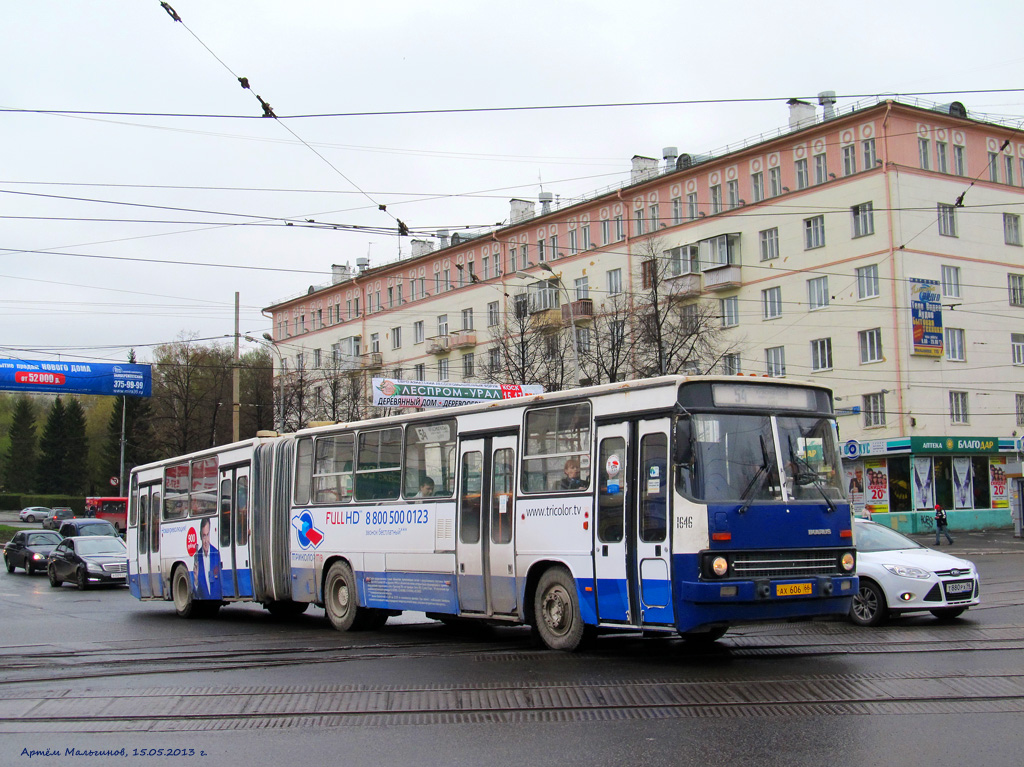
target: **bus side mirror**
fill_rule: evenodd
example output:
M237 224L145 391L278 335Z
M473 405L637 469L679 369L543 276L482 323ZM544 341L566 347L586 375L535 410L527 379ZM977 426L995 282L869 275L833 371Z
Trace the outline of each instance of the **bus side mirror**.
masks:
M680 418L676 423L674 447L673 452L673 463L689 466L694 463L693 445L692 421L688 418Z

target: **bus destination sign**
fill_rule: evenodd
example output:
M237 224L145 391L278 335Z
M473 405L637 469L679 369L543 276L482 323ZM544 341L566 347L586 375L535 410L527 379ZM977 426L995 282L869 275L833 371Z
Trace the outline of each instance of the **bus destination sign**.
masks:
M140 397L151 397L152 383L151 366L138 364L115 364L80 362L15 360L0 360L0 390L62 394L118 395Z

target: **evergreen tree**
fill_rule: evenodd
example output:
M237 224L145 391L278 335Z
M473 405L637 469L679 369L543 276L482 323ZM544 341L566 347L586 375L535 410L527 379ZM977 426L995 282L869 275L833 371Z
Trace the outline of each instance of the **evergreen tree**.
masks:
M121 446L122 422L124 426L125 441L124 462L125 472L124 481L127 482L127 475L133 467L158 459L153 443L152 409L150 403L147 399L139 397L119 397L115 402L108 424L107 435L103 450L101 476L103 482L107 482L110 477L120 477L121 465ZM126 494L128 490L123 487L113 495Z
M5 462L5 486L8 491L18 493L32 492L35 485L35 470L37 458L36 429L35 423L36 417L30 398L23 395L18 398L15 406L10 429L10 443Z
M60 397L58 395L49 411L40 442L40 453L36 477L36 486L38 491L45 494L60 494L61 478L66 470L66 454L65 450L66 432L66 410Z
M85 492L88 476L88 458L89 448L86 430L86 419L84 410L77 398L71 398L65 409L64 469L60 477L59 492L67 494L75 494Z

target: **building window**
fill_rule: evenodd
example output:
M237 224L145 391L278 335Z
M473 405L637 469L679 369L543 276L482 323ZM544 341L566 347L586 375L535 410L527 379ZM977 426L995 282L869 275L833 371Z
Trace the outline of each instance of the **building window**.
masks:
M807 159L801 159L795 161L795 172L797 189L803 189L809 187L809 178L808 163Z
M776 259L779 255L779 237L777 228L770 228L772 229L763 230L759 233L761 261Z
M956 175L963 176L967 176L966 159L966 150L964 146L954 145L953 150L954 171Z
M740 355L737 353L729 353L723 355L721 362L722 375L739 375L741 372L741 366Z
M942 173L949 173L948 160L948 143L936 141L936 170Z
M645 231L645 218L643 209L637 209L634 213L635 226L634 231L634 236L644 235Z
M884 426L886 421L885 410L884 393L880 392L871 394L864 395L862 399L862 411L864 415L864 426L869 428Z
M955 213L955 206L948 204L939 203L937 206L938 222L938 230L940 235L947 236L956 237L957 233Z
M591 337L590 328L586 327L577 327L576 330L577 351L581 353L589 353L591 350Z
M819 185L824 183L828 180L827 159L826 153L814 155L815 167L815 184Z
M1020 333L1011 333L1012 364L1016 366L1024 365L1024 334Z
M1019 426L1024 426L1024 394L1019 393L1015 395L1016 425Z
M370 352L375 353L380 353L380 344L379 333L373 333L370 337Z
M1008 281L1009 303L1013 306L1024 306L1024 274L1008 274Z
M538 262L543 262L546 260L545 249L545 241L542 239L538 239L536 246L537 258ZM527 259L527 266L529 263Z
M714 185L710 187L711 210L711 214L716 214L722 212L722 191L720 185Z
M870 235L874 233L873 215L873 206L872 202L867 202L851 207L853 234L854 238Z
M945 356L948 361L965 361L965 329L948 327L945 330Z
M738 326L739 322L738 309L738 297L731 297L720 299L720 314L722 327L733 327Z
M772 319L782 316L781 287L776 286L762 291L763 319Z
M578 278L574 280L574 284L575 300L579 301L589 298L589 278L585 276L584 277Z
M863 267L856 268L857 283L858 287L858 300L879 297L879 289L878 265L870 265Z
M822 277L814 278L807 281L809 310L812 311L824 308L829 305L828 277L823 275Z
M930 170L930 140L925 138L918 138L919 158L919 165L922 170Z
M568 231L569 245L569 251L570 255L575 255L579 252L578 245L578 238L577 231L574 229Z
M401 327L395 327L391 329L391 334L392 348L397 349L401 348Z
M424 332L424 321L415 321L413 325L414 335L414 343L418 344L424 342L425 333Z
M875 139L868 139L863 141L862 142L862 152L864 164L864 170L869 170L874 168L877 161L876 156L875 143Z
M831 338L824 338L811 341L812 371L817 372L831 370L833 366L832 359L832 349Z
M489 372L497 372L501 366L501 356L500 349L496 348L492 348L488 350L488 362Z
M1020 220L1020 215L1015 214L1003 213L1004 235L1004 242L1009 245L1022 246Z
M442 336L447 335L449 331L448 318L447 314L437 316L437 335Z
M449 377L449 360L445 358L438 361L438 381L447 381Z
M607 271L607 291L609 295L617 295L622 293L622 280L621 269L615 269Z
M585 250L591 249L592 245L590 230L590 223L585 223L580 226L580 235L581 247Z
M942 291L943 297L950 298L961 298L960 279L960 267L942 265Z
M560 253L558 247L558 236L553 234L550 238L550 258L553 260L560 258L563 254Z
M489 327L497 326L500 322L500 306L498 301L497 301L487 303L487 323Z
M769 178L770 192L772 197L780 196L783 192L783 188L781 174L781 168L776 167L769 169Z
M739 207L740 201L738 182L738 180L731 180L727 182L727 196L729 208L732 209Z
M687 218L690 220L694 220L698 218L699 211L698 204L698 198L696 193L688 193L686 198L687 202Z
M671 203L672 205L672 221L673 225L681 224L683 220L683 209L682 198L677 197L672 199Z
M751 175L751 197L753 202L761 202L764 198L764 193L763 172L757 172L752 174Z
M471 379L475 374L475 355L472 353L466 353L462 358L463 375L464 379Z
M625 227L623 215L619 215L614 218L616 241L622 241L625 237Z
M659 204L651 204L648 209L651 233L658 231L660 224Z
M949 391L950 419L951 423L956 424L965 424L969 423L968 401L968 392L964 391Z
M883 360L882 351L882 340L880 327L871 330L859 331L860 360L861 364L879 362Z
M611 241L611 221L607 219L601 220L601 227L602 245L608 245Z
M766 368L766 372L769 376L778 377L785 377L785 355L783 346L778 346L765 349Z
M471 309L465 309L461 311L462 325L461 329L465 331L473 329L473 310Z
M999 179L999 155L996 153L989 153L988 156L989 160L988 164L989 176L990 181L998 183Z
M805 249L811 249L825 246L824 215L809 218L804 220Z
M848 176L855 174L857 171L856 146L853 144L842 147L843 175Z

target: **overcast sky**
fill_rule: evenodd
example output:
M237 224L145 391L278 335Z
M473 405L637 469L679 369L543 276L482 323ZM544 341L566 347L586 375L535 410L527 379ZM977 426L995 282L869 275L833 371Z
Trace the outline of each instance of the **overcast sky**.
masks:
M633 154L658 157L665 145L700 154L778 128L787 122L786 98L835 90L842 108L857 100L844 95L946 91L933 101L962 100L970 111L1024 117L1024 92L969 93L1021 87L1020 6L1008 1L926 3L723 2L710 4L648 0L632 2L347 2L343 0L171 0L183 23L175 23L156 0L33 0L3 3L0 100L0 358L122 360L133 346L145 363L156 345L187 335L227 340L232 333L234 292L241 293L241 332L258 337L271 327L260 309L330 280L330 266L368 255L375 267L409 252L409 239L347 228L395 229L398 217L415 232L489 225L507 220L510 197L535 198L541 187L566 199L625 181ZM471 108L723 100L719 103L466 113ZM447 113L264 119L256 93L280 116L442 110ZM113 112L118 115L43 114L33 110ZM307 219L344 228L301 225Z

